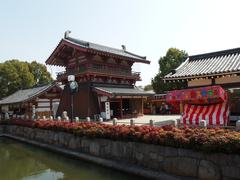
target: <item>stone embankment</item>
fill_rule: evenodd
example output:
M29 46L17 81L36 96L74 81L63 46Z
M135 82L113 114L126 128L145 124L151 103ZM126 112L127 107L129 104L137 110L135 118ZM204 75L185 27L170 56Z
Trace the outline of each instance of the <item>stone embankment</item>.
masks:
M101 164L113 168L147 177L161 179L231 179L240 179L240 155L229 154L213 153L209 154L185 149L175 148L132 142L126 142L80 137L68 133L45 130L11 125L0 125L0 134L30 143L66 154Z

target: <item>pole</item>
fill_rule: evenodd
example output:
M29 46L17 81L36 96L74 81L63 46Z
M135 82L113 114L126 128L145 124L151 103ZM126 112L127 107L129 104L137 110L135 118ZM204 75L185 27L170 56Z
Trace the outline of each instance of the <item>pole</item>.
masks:
M184 113L183 112L183 103L184 102L180 101L180 114Z
M73 93L71 93L71 122L73 122Z

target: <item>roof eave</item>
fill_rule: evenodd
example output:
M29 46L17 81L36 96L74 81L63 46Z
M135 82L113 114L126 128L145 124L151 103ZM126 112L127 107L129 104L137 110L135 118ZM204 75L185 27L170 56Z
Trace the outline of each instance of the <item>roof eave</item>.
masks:
M129 93L113 93L114 96L140 96L144 97L147 96L145 97L152 96L155 94L151 94L139 93L140 94L136 93L133 94Z
M94 87L93 90L95 92L98 94L107 95L105 96L112 97L113 95L113 94L109 92L103 90L96 87Z
M240 72L240 71L236 71L232 72L223 72L211 74L207 74L203 75L204 74L198 75L193 75L185 76L169 77L164 77L163 80L167 80L165 81L172 80L181 80L186 79L201 78L207 77L220 76L224 75L239 74Z
M55 83L51 84L53 85L49 85L49 87L45 87L47 88L41 90L41 91L37 93L32 96L29 96L31 97L25 99L21 101L18 101L6 103L0 103L0 105L7 105L20 103L24 103L29 101L39 96L40 96L47 91L48 91L52 88L55 87L62 91L62 89Z
M61 39L61 40L57 46L46 61L44 62L49 65L52 65L65 66L61 64L54 63L54 56L61 46L65 44L66 45L70 46L79 50L83 52L95 53L99 54L108 55L114 57L123 59L132 61L141 63L150 64L150 61L146 59L140 59L140 55L139 58L131 58L129 57L116 54L103 51L98 50L88 47L82 46L78 44L67 39Z
M131 58L129 57L116 54L103 51L98 50L91 48L87 48L87 52L91 53L95 53L107 56L109 56L113 57L127 60L135 62L143 63L148 64L150 64L150 61L149 60L141 59L143 60L135 58Z
M54 50L45 62L46 64L51 65L52 65L52 62L54 58L54 55L61 45L63 41L63 39L61 39L61 40L55 48Z
M54 56L57 52L61 46L66 45L70 46L71 47L76 48L81 51L86 52L87 50L87 49L77 44L66 39L61 39L61 40L57 46L46 61L45 62L46 64L51 65L55 65L64 67L66 65L56 63L56 61L54 64L54 58L55 60Z

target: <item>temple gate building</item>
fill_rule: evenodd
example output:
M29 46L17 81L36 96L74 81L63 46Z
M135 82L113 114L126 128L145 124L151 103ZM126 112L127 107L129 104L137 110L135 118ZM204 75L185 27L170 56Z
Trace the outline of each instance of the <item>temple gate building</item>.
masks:
M152 94L143 91L135 86L136 81L140 81L141 80L139 72L133 72L132 67L134 63L141 63L150 64L146 57L140 56L127 51L125 46L122 46L122 49L117 49L89 42L84 41L69 37L67 32L64 37L59 43L47 60L45 64L65 67L66 71L57 74L57 81L61 82L65 85L60 102L57 114L61 115L63 111L67 111L69 116L84 118L87 117L96 118L100 116L106 119L109 119L114 117L121 118L135 117L143 114L143 100ZM68 79L68 75L74 75L78 85L78 91L71 95Z

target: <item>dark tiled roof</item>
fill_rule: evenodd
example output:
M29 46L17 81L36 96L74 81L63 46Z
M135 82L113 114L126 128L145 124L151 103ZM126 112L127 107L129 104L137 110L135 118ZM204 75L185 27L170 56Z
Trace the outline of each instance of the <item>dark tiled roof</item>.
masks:
M53 85L45 85L47 86L43 86L29 89L19 90L13 94L5 98L0 101L0 105L3 104L10 104L22 102L26 101L40 94L51 87Z
M109 86L110 87L106 86L94 86L95 89L112 95L113 96L150 96L154 94L152 93L146 92L139 88L135 86L123 87L111 86L113 87Z
M221 51L209 53L196 55L192 56L189 56L187 60L183 63L176 69L172 72L165 76L165 79L182 79L196 76L201 77L208 75L213 75L228 74L240 72L240 48L234 48L236 49L232 49Z
M64 39L62 39L71 43L73 43L84 48L91 49L98 51L104 52L126 57L129 58L135 59L143 61L146 61L147 64L149 62L146 60L146 56L140 56L135 54L122 49L118 49L106 46L93 43L77 39L69 37Z

